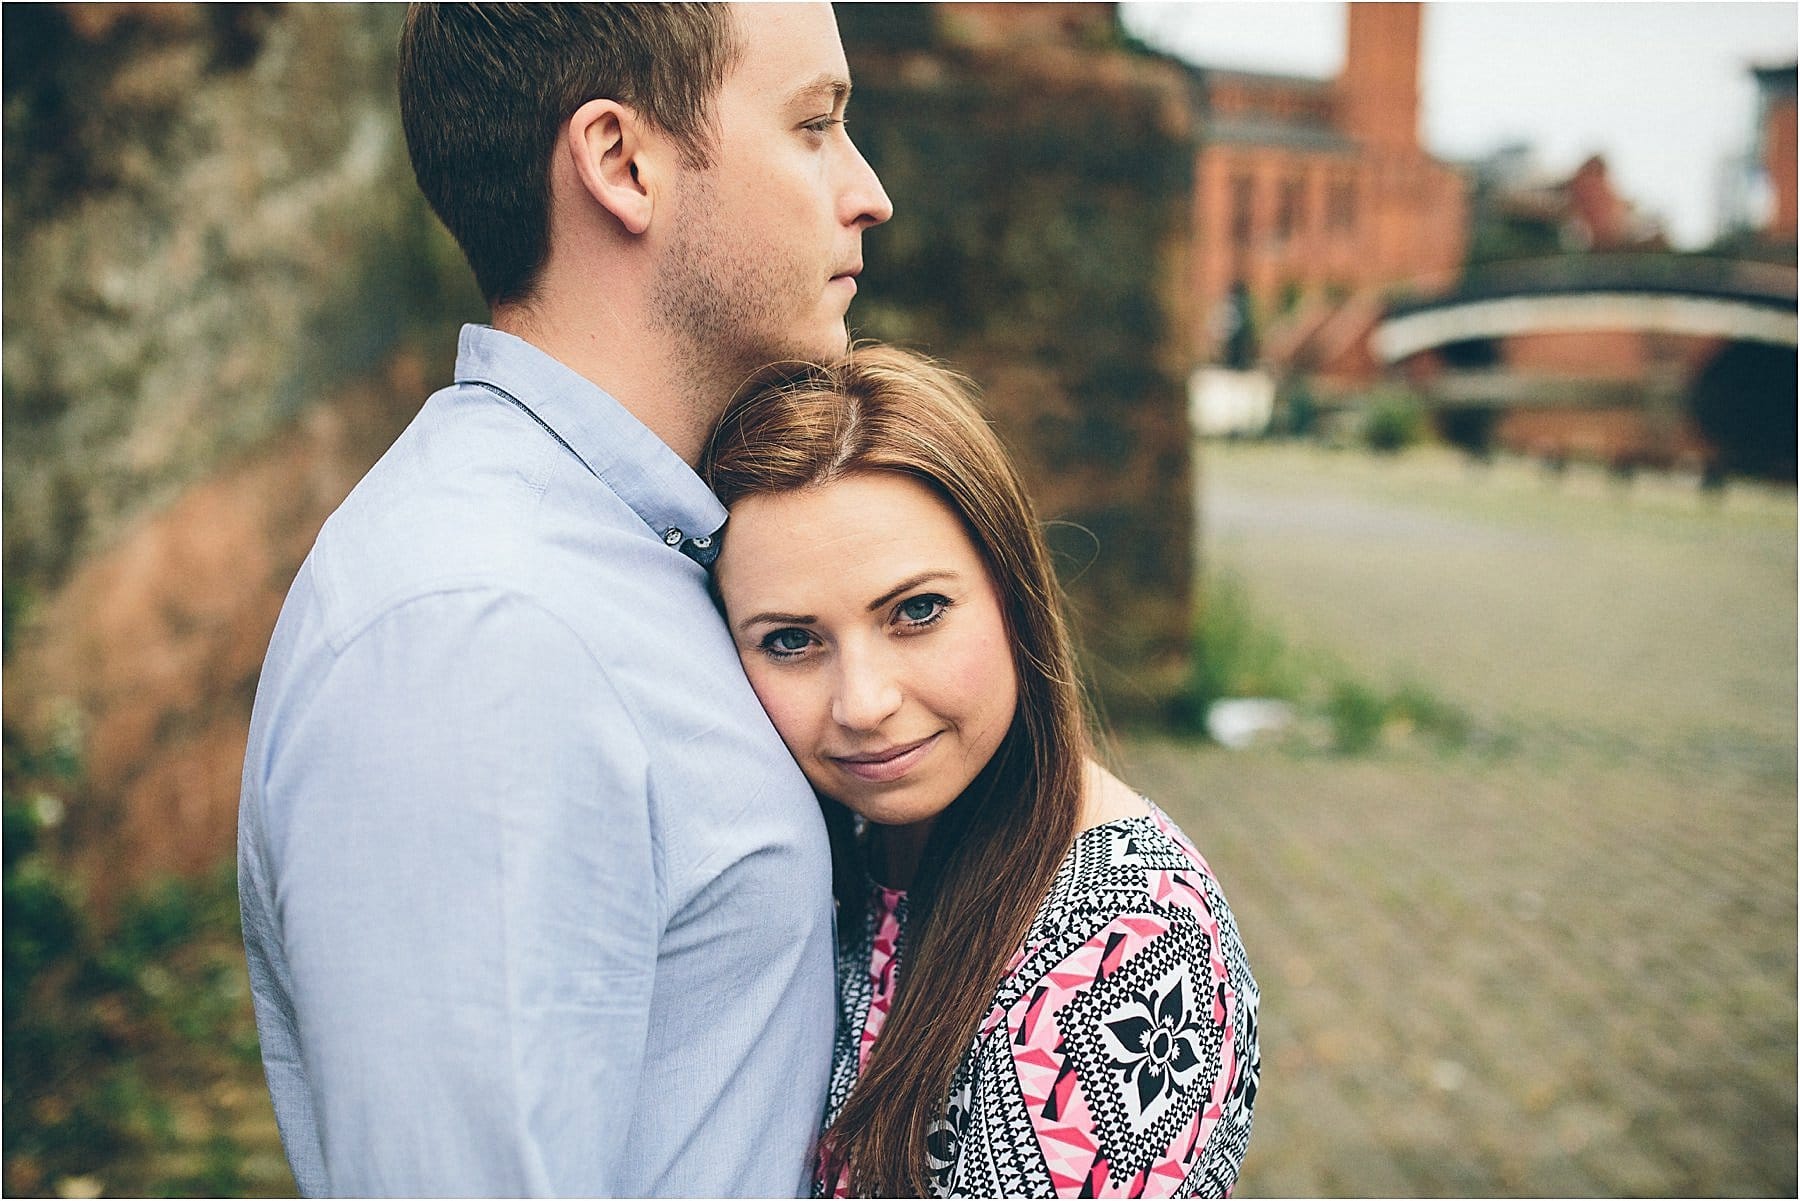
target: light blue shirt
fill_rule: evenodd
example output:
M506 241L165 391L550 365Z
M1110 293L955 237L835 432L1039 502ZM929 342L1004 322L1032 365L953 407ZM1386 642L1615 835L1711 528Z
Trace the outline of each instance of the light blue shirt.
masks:
M483 326L462 331L455 384L437 393L326 524L287 597L258 687L240 798L239 871L245 941L265 1068L289 1161L305 1194L790 1196L804 1193L829 1071L834 1015L829 849L814 798L749 689L698 562L678 548L719 528L726 514L692 469L607 394L523 341Z

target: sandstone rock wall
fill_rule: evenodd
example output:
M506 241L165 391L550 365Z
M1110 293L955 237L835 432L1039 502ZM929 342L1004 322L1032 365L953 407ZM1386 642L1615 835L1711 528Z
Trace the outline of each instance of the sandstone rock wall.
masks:
M334 384L373 369L422 314L419 304L452 275L412 185L394 112L392 68L399 10L389 6L176 5L13 6L5 12L5 517L7 566L23 586L54 587L83 556L113 542L135 515L158 508L229 459L271 437Z
M409 416L427 388L422 363L447 356L457 320L482 311L457 254L429 217L411 179L393 103L393 56L400 11L391 5L11 5L4 8L4 500L7 794L38 794L66 814L60 840L99 895L161 870L199 870L229 853L249 701L280 599L321 522ZM48 748L65 768L53 779L30 778Z

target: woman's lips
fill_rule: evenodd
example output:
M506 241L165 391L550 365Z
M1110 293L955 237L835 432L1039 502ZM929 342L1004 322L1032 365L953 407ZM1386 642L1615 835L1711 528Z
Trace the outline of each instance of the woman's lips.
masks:
M882 751L848 756L831 756L832 760L845 771L862 780L873 783L891 782L904 776L927 755L941 736L941 732L918 741L886 749Z

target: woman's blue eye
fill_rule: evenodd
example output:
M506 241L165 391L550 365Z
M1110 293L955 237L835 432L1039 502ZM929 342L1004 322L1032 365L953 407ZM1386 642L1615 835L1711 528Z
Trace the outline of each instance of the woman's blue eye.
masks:
M901 602L897 609L897 614L903 621L912 625L927 625L939 618L949 603L947 598L933 594L924 594Z
M803 630L795 628L788 628L772 632L762 640L762 646L765 650L784 655L796 654L806 649L810 642L810 636Z

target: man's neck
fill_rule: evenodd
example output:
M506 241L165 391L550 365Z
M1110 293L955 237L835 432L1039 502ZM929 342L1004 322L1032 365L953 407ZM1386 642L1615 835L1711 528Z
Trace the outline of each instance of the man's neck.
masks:
M608 393L691 466L696 465L713 425L729 400L729 384L710 378L693 356L680 354L667 339L603 298L590 308L585 305L581 322L567 321L570 305L517 304L495 307L490 318L494 328L525 340Z

